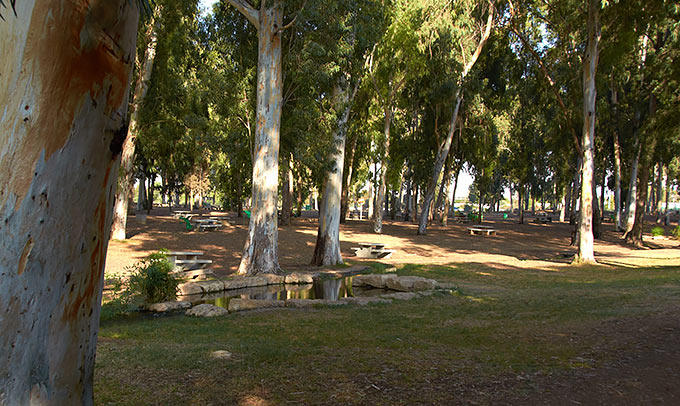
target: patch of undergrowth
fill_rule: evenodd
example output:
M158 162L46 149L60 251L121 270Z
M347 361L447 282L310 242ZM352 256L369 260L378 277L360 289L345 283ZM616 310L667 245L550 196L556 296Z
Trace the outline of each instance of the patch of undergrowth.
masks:
M138 310L150 304L172 300L176 299L178 287L182 279L174 274L171 265L163 250L151 254L136 263L124 271L125 276L115 275L109 278L113 285L110 297L103 305L101 318L105 320L114 317L127 314Z
M680 268L619 269L596 267L565 267L555 271L474 265L445 266L407 265L397 270L398 274L415 275L463 284L462 291L388 304L297 310L286 309L236 314L221 318L203 319L184 317L117 319L101 323L95 380L95 395L97 404L156 404L173 405L196 404L334 404L353 405L376 404L449 404L452 399L489 403L486 393L508 379L515 382L516 376L549 375L571 369L593 368L627 348L629 335L616 327L627 322L638 328L638 322L680 308ZM214 350L228 350L234 354L231 361L213 360L209 355Z

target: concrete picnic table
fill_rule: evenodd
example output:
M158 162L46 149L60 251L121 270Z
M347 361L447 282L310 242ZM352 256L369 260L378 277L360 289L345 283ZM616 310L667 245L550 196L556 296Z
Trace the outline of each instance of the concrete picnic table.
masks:
M355 255L360 258L373 258L371 259L389 258L395 250L385 249L385 244L381 243L375 243L361 242L363 243L358 243L359 247L351 247L355 251Z
M192 278L198 276L212 274L212 271L205 269L210 264L212 264L212 260L200 259L198 258L205 254L201 251L172 251L165 253L168 260L172 265L176 272L181 273L183 276Z
M490 226L478 225L480 226L468 227L468 229L471 235L478 234L483 234L488 236L491 235L495 235L497 231L497 230Z

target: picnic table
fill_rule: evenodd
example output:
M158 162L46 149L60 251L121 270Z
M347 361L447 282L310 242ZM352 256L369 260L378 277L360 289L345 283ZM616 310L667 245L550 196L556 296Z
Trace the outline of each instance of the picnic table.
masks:
M547 215L548 214L539 214L539 215L535 217L534 222L542 224L551 223L552 223L552 217Z
M199 258L205 254L201 251L171 251L166 253L166 257L173 267L174 271L184 277L190 279L200 277L204 277L213 273L213 270L206 269L209 264L212 264L212 260L203 259Z
M195 220L195 222L197 226L198 231L200 231L213 230L218 228L222 225L220 220L216 218L208 218L204 219L199 219Z
M468 227L468 231L469 231L471 235L480 234L489 236L490 235L495 235L497 231L497 230L490 226L480 225L479 225L472 227Z
M358 243L359 247L351 247L355 251L355 255L360 258L368 258L375 259L388 258L397 250L385 249L385 244L379 243Z
M188 219L192 219L190 218L194 216L190 211L177 210L177 211L172 212L174 218L179 219L180 217L184 217Z

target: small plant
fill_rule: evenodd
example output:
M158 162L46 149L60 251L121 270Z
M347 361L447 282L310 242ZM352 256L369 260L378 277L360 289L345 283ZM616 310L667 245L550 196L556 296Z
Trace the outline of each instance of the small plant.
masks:
M152 254L139 261L129 268L131 274L128 280L128 290L135 295L139 295L145 304L150 304L176 299L178 285L182 282L182 279L172 274L172 265L168 262L165 254L161 251Z
M673 228L672 234L674 237L680 239L680 226L677 226L674 230Z
M652 237L653 236L663 236L664 234L664 230L662 227L658 226L654 226L651 230Z
M145 305L176 299L178 285L182 282L182 278L175 276L172 272L172 265L168 262L165 253L161 251L152 254L144 258L125 270L128 276L114 275L109 279L113 284L109 299L102 308L102 318L107 318L118 315L129 313L137 310Z

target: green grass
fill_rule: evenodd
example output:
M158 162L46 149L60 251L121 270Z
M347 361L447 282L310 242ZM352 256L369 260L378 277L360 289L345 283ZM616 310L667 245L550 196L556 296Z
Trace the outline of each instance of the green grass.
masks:
M176 405L229 404L246 405L321 404L356 405L373 404L450 404L453 399L475 399L484 403L490 401L479 388L491 388L519 375L560 373L575 368L594 368L633 345L628 336L608 326L632 323L680 308L680 268L620 269L597 267L572 267L560 272L519 269L497 269L479 265L425 266L406 265L397 271L401 275L419 275L457 284L459 290L410 301L355 307L274 310L236 314L216 319L198 319L181 316L158 317L140 316L110 320L101 324L95 379L95 398L98 405ZM208 356L214 350L228 350L234 354L233 360L213 360ZM513 391L531 391L530 387L516 387ZM385 270L377 264L372 266L374 271Z

